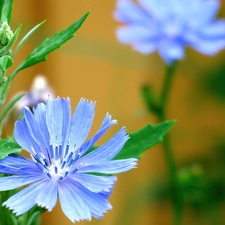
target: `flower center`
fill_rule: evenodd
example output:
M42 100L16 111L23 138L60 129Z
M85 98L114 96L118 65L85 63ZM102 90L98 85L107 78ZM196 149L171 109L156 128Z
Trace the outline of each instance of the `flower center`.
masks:
M70 169L75 163L79 157L81 155L79 154L81 149L69 153L69 144L67 144L64 154L62 154L62 147L61 145L57 145L53 148L51 144L49 151L47 149L46 152L49 153L46 157L42 152L39 152L35 151L33 147L31 147L32 151L31 155L36 164L39 169L46 173L46 175L50 178L52 178L60 181L64 179L70 172L74 173L78 171L78 170L81 166L81 163L78 167Z

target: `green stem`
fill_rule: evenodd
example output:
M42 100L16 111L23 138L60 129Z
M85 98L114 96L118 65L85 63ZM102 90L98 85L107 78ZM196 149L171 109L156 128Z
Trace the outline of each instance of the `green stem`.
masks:
M168 170L171 190L171 197L174 214L174 218L173 223L175 225L180 225L182 222L182 202L180 198L179 197L179 190L177 186L177 172L175 160L172 151L170 137L168 133L164 138L163 144L164 154ZM169 95L171 88L176 65L176 63L173 64L167 67L167 68L163 85L160 97L158 106L158 110L155 112L159 122L162 122L166 120L166 112Z

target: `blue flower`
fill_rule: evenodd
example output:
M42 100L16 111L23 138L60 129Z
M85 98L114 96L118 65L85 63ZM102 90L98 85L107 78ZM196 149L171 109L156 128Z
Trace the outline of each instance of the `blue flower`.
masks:
M219 0L138 0L139 4L135 4L132 0L118 0L117 5L117 9L114 14L115 18L126 25L117 30L117 36L120 41L125 44L131 44L134 49L144 54L148 54L154 51L158 51L161 57L169 64L173 63L176 60L181 60L184 56L184 49L186 45L190 46L203 54L212 55L225 48L225 20L214 20L219 9L220 5Z
M33 109L33 113L27 108L23 109L24 117L22 121L16 123L14 135L16 140L24 149L30 153L32 160L19 155L13 154L0 161L0 172L13 175L0 178L0 191L11 190L26 185L31 184L8 199L8 200L2 204L12 210L17 215L21 215L30 209L36 204L51 211L59 198L62 210L69 219L73 222L83 220L91 220L91 217L101 218L106 211L112 208L110 204L107 200L111 193L117 177L104 175L119 173L130 170L136 166L136 159L112 160L121 150L128 139L129 138L124 128L120 129L112 138L95 150L88 153L90 149L96 142L112 125L118 122L115 120L111 120L111 116L107 113L102 123L100 128L93 137L85 141L91 128L94 116L95 104L84 99L81 99L72 117L71 116L71 108L69 99L64 99L56 98L55 100L49 99L46 104L38 104L37 108ZM102 176L96 174L102 173Z

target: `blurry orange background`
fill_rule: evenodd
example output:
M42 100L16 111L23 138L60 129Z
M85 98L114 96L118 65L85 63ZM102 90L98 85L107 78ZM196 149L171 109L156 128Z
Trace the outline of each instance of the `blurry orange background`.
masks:
M165 64L157 53L145 57L134 51L128 46L120 45L115 36L115 30L120 24L113 19L116 1L70 0L63 1L47 0L32 1L28 0L19 1L15 0L11 26L14 32L21 22L23 25L20 38L33 27L40 22L46 19L46 23L38 30L32 36L22 48L16 57L14 68L40 43L47 37L50 37L57 32L64 29L77 20L90 9L90 15L72 39L60 48L48 56L48 61L22 71L18 74L10 91L10 97L20 90L28 90L35 75L43 74L47 77L50 84L54 89L56 95L62 97L70 97L74 109L81 96L97 102L95 120L91 135L98 129L107 111L119 121L119 125L113 127L102 139L101 143L106 140L122 126L126 126L128 131L132 132L137 130L148 123L157 124L154 116L149 114L140 96L140 86L149 83L158 94L164 77ZM212 70L221 64L225 64L225 51L220 52L214 58L202 55L187 47L185 59L179 63L169 100L168 119L176 119L177 123L171 131L174 153L178 166L186 161L205 156L215 158L215 153L213 148L214 138L225 138L225 102L218 102L214 97L207 95L199 88L200 72ZM102 220L93 219L91 222L83 221L78 224L109 225L121 225L125 224L144 225L170 225L172 218L170 203L158 204L145 201L140 193L144 186L155 181L159 176L167 180L167 172L163 154L160 144L143 154L143 158L138 162L138 168L120 175L110 200L114 208L106 214ZM68 225L72 224L62 212L59 203L53 211L44 213L42 220L42 225ZM185 224L194 224L194 214L185 209ZM225 17L225 5L223 1L220 15ZM207 218L203 219L202 224L211 224Z

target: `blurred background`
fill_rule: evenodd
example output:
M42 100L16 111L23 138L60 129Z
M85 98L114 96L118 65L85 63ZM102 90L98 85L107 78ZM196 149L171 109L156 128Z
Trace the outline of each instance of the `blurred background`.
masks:
M112 15L115 8L116 1L70 0L65 1L45 0L34 1L25 0L14 2L13 16L11 27L13 31L22 23L21 37L37 24L46 19L46 23L33 35L15 58L14 68L39 44L46 38L67 27L78 19L90 9L91 13L74 37L59 49L48 56L48 61L27 69L20 72L11 88L9 98L21 91L28 91L36 74L44 74L53 89L56 96L71 98L73 110L81 97L97 101L96 115L91 135L98 129L107 111L119 121L119 125L115 126L101 139L100 143L104 142L122 126L126 126L129 132L136 131L148 123L156 124L156 118L147 111L141 97L140 92L142 85L150 85L158 93L161 88L165 67L164 63L157 53L145 56L133 51L129 46L125 46L116 41L115 30L120 24L114 20ZM171 131L173 150L179 170L180 183L183 188L181 194L185 200L184 213L184 224L221 225L225 224L224 212L225 208L225 50L213 57L202 55L187 47L185 59L178 66L169 101L168 119L176 119L177 123ZM106 214L102 220L93 219L91 222L83 221L78 224L109 225L171 225L172 215L168 185L168 177L161 145L157 145L143 154L143 158L138 162L138 168L120 175L110 200L114 208ZM59 203L53 212L43 214L42 225L52 224L57 225L68 225L72 224L62 212ZM225 17L225 3L223 0L219 17ZM14 125L8 125L5 130L5 135L11 134Z

